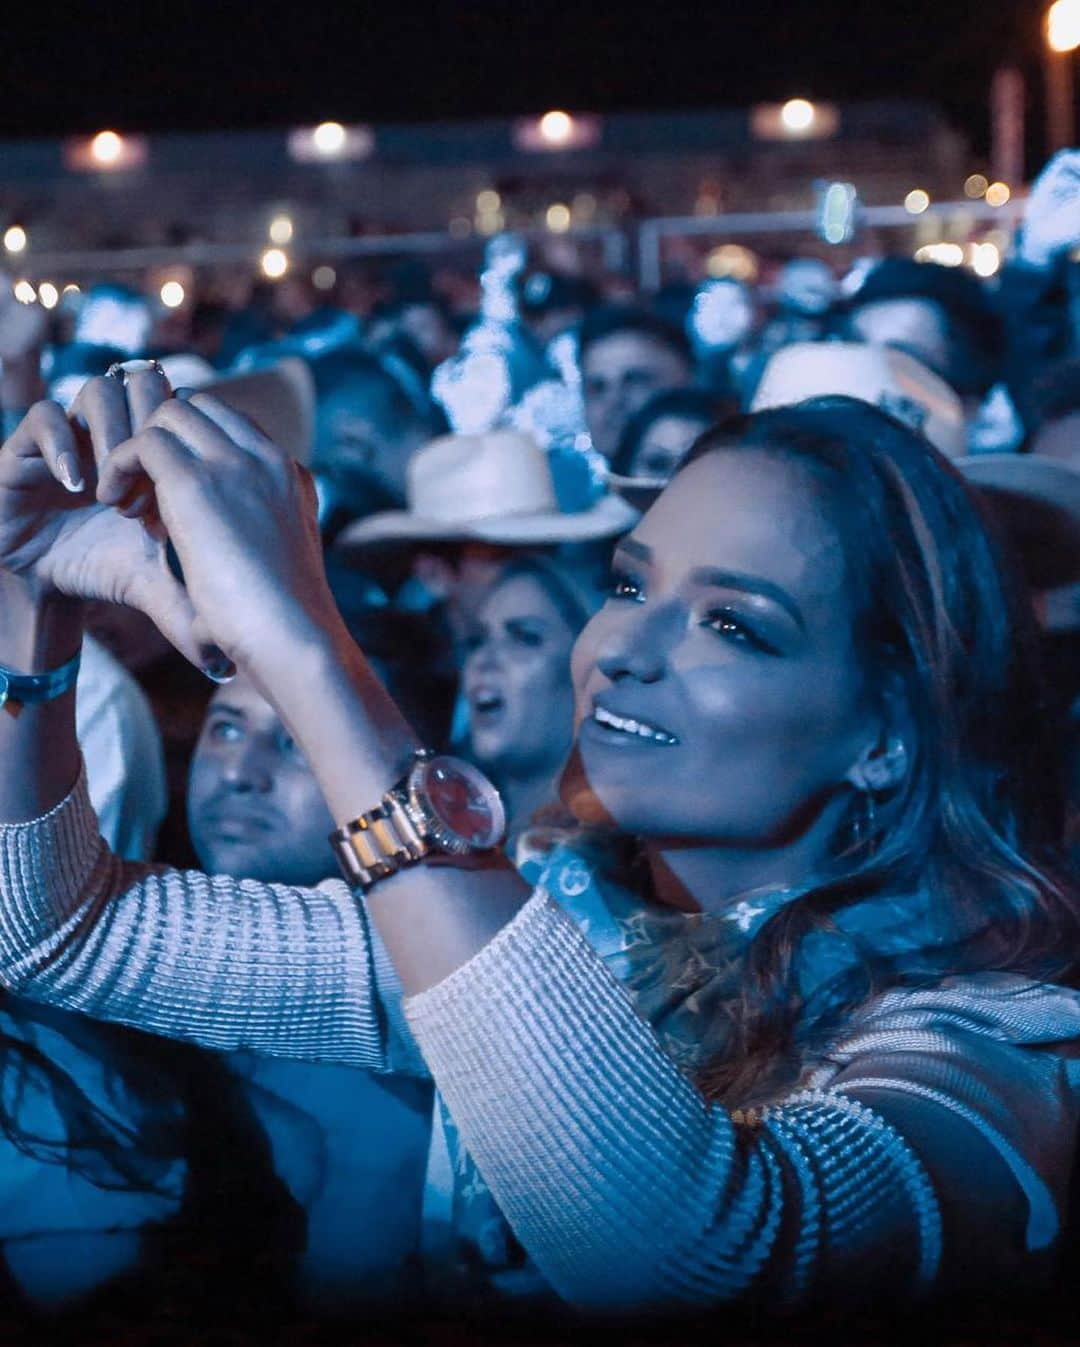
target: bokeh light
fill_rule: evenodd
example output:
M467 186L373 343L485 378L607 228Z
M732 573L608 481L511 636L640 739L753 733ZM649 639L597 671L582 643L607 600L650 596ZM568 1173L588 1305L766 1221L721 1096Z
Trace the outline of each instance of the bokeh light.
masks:
M566 144L571 138L574 128L573 118L566 112L558 110L552 110L542 116L539 123L539 131L542 138L547 144L556 146Z
M914 215L923 214L930 206L930 196L924 189L918 188L909 191L905 198L904 203L905 210Z
M814 124L816 112L813 104L806 99L796 98L790 100L783 105L780 112L781 123L786 130L792 133L800 133L809 130Z
M174 309L181 307L185 301L186 293L183 285L179 281L169 280L162 285L159 293L162 304L167 308Z
M270 248L263 252L260 261L260 266L263 273L268 279L280 279L287 273L289 265L288 257L284 251L278 248Z
M124 151L124 143L122 137L113 130L103 130L94 136L90 145L90 155L94 162L102 167L113 167L121 158Z
M28 235L23 227L16 224L8 227L3 236L3 244L6 251L10 253L17 254L24 251L28 242Z

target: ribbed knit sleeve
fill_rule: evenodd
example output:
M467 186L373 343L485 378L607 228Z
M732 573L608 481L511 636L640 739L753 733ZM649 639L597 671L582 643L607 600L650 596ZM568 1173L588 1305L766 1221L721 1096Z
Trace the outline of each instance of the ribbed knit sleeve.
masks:
M273 1055L427 1074L402 1016L400 986L362 906L343 883L330 882L310 890L121 862L102 843L83 776L71 794L49 814L28 824L0 826L0 984L26 997L218 1049L247 1049Z
M805 1091L748 1120L709 1105L666 1055L619 985L563 911L540 889L525 907L479 954L434 988L404 1003L410 1024L466 1146L521 1243L560 1296L576 1304L620 1309L710 1303L759 1294L796 1298L844 1281L849 1299L859 1290L909 1292L930 1285L938 1266L941 1239L938 1206L925 1169L895 1128L858 1101L827 1090Z

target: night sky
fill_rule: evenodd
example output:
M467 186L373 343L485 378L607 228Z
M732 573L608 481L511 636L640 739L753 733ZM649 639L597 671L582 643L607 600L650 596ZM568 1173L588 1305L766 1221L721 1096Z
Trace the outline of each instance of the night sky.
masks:
M552 106L603 111L739 105L800 95L824 99L911 96L936 100L982 149L987 141L987 85L994 68L1010 58L1028 73L1033 136L1041 133L1040 22L1045 0L802 0L798 2L722 0L574 0L569 4L546 0L342 0L338 3L224 0L214 5L117 0L63 6L32 0L6 0L0 32L0 136L47 135L112 126L139 131L288 125L321 120L412 121L541 111Z

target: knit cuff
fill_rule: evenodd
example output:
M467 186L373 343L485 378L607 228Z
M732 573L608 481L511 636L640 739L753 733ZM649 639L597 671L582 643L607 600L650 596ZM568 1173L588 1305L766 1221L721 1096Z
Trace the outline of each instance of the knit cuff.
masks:
M19 975L45 959L63 938L65 926L87 889L90 875L101 861L105 850L88 792L84 766L71 792L48 813L27 823L0 825L0 978L8 986L14 985Z

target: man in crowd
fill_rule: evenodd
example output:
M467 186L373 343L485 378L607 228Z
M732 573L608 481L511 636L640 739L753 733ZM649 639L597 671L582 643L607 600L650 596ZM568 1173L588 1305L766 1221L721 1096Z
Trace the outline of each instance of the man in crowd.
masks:
M690 385L694 378L694 361L689 341L680 329L649 313L631 307L612 307L596 308L586 316L580 335L580 360L586 421L594 448L610 461L629 418L656 392Z

